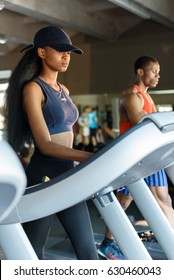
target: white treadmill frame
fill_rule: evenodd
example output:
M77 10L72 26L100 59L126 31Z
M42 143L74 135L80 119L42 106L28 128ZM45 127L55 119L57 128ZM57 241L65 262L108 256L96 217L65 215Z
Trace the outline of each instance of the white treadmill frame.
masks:
M144 246L126 215L118 202L112 191L126 185L131 193L137 205L153 231L168 259L174 259L174 231L167 220L142 178L154 173L158 170L170 166L170 170L174 169L174 112L167 113L155 113L144 117L141 123L135 126L125 133L118 137L88 160L75 168L61 175L46 183L28 188L16 207L5 220L2 221L0 228L0 246L4 245L3 250L9 259L26 259L26 254L13 255L12 251L16 250L15 244L9 248L6 244L11 237L12 233L7 234L6 228L15 224L37 219L60 211L78 203L84 200L93 198L94 202L109 228L110 228L125 256L129 259L152 259ZM18 247L18 251L24 250L28 250L28 259L33 259L33 253L30 254L28 246ZM161 225L166 234L161 234ZM5 239L1 238L4 232ZM20 227L19 232L23 230ZM170 240L170 247L168 244Z

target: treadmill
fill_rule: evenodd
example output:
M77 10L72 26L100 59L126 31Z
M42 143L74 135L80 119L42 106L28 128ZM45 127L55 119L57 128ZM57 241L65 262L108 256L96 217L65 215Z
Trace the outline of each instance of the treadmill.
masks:
M11 260L28 259L28 260L37 259L33 249L22 228L21 223L44 217L55 213L78 203L81 201L91 199L94 203L106 224L115 238L122 252L128 260L150 260L152 259L147 249L137 234L135 229L120 205L113 191L118 189L126 185L131 193L138 208L148 223L161 247L168 259L174 260L174 231L150 191L143 178L157 171L164 167L170 179L174 184L174 112L163 113L155 113L144 116L139 124L133 127L104 147L92 157L74 168L55 178L45 183L27 188L17 204L9 214L0 222L0 245L6 258ZM4 156L11 149L5 141L0 143ZM3 166L8 169L9 166L4 159ZM3 182L0 175L0 184L3 184Z

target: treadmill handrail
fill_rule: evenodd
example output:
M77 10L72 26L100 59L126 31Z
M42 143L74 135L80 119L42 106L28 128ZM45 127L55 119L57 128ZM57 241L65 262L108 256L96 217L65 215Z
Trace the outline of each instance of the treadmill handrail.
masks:
M90 159L69 171L43 184L33 187L33 186L26 190L25 194L17 205L16 210L3 222L6 223L23 222L32 220L52 214L67 208L84 200L91 198L95 193L112 184L112 182L115 189L119 188L123 182L128 184L136 182L136 180L140 180L139 176L146 177L153 171L155 172L173 162L174 154L174 131L163 134L157 126L150 120L146 120L130 129L122 135L118 137L98 152ZM148 156L152 156L152 162L149 166ZM134 168L128 177L127 175L133 166ZM154 157L154 152L162 158ZM151 134L151 136L149 140L149 130Z

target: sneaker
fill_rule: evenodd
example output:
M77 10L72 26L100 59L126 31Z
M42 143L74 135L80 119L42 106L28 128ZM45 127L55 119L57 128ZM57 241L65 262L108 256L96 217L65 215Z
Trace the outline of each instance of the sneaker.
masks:
M123 255L121 251L114 241L110 240L106 239L108 240L105 239L101 244L99 248L98 247L98 251L99 255L103 257L108 260L124 260L126 259Z

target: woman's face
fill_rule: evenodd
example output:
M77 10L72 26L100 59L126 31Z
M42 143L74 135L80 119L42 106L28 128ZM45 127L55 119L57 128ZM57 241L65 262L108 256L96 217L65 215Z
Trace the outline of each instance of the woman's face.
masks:
M50 47L43 47L45 48L40 48L41 52L42 53L38 52L38 54L41 58L43 63L43 67L47 67L54 71L63 72L65 72L67 69L69 65L70 61L70 56L71 52L61 52L57 51L54 49Z

